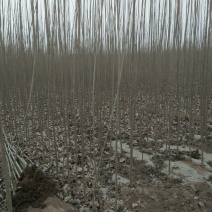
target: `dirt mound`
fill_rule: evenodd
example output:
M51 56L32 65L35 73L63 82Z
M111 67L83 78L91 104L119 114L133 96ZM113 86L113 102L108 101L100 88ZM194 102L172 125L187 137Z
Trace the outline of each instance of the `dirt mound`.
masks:
M17 212L20 211L25 208L29 207L30 205L35 208L40 208L45 207L44 201L50 196L54 195L56 192L56 182L51 178L47 176L40 170L34 165L30 167L26 167L26 168L23 172L18 183L17 184L17 188L15 194L13 198L13 205Z
M73 207L69 204L64 202L58 198L54 196L53 197L49 197L45 200L44 205L47 207L43 208L34 208L30 207L25 211L28 212L50 212L48 211L55 212L74 212L74 211Z

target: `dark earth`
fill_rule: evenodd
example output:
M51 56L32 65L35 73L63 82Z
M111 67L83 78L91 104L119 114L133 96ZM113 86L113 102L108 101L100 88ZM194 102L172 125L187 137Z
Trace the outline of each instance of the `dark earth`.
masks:
M40 170L34 165L30 167L26 167L26 168L23 172L17 184L17 189L13 198L13 208L14 206L16 212L23 211L23 209L28 208L30 205L35 208L43 208L47 206L43 203L49 196L53 196L56 192L56 181L53 179L47 176Z

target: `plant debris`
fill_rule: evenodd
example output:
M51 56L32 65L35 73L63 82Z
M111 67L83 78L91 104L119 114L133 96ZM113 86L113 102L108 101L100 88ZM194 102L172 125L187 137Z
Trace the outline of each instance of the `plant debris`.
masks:
M44 207L43 202L49 197L55 194L56 192L56 181L46 175L34 165L30 167L26 167L21 176L17 184L17 188L15 194L13 198L13 206L17 212L21 210L22 209L29 207L30 205L35 208L40 208Z

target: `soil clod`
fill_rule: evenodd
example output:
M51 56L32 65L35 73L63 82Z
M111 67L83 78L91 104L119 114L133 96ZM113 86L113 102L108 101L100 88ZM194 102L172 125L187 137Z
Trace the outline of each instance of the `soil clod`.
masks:
M56 192L56 183L53 179L46 175L34 165L30 167L26 167L21 176L17 184L17 187L16 192L13 198L13 206L15 209L15 211L20 211L25 208L29 207L30 204L33 208L38 208L43 207L43 202L50 196L54 195Z

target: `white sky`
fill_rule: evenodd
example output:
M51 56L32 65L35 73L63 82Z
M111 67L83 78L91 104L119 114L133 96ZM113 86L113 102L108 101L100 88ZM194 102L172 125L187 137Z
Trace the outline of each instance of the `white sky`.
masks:
M181 17L179 21L179 25L181 30L182 41L183 39L185 30L186 20L188 21L188 26L189 32L186 37L191 39L191 33L194 28L191 20L195 20L193 15L196 15L196 27L198 39L202 41L204 34L204 28L209 25L206 20L207 10L207 0L140 0L136 0L136 14L135 18L136 38L141 40L139 42L149 43L150 34L154 35L154 40L160 40L158 35L162 30L163 19L165 23L166 28L163 35L164 42L166 42L168 38L168 32L170 27L171 36L170 39L172 39L174 33L175 19L175 13L177 12L176 1L180 6L180 10ZM128 29L127 30L127 25L131 31L132 27L132 16L128 16L132 11L131 0L118 0L120 9L120 18L117 17L117 11L115 7L115 0L82 0L82 6L81 27L81 38L84 28L84 36L85 40L92 40L88 35L92 34L88 31L98 32L98 24L101 24L102 28L102 35L107 36L107 35L111 36L116 35L116 39L121 42ZM9 32L12 32L14 41L20 33L19 32L20 24L19 20L20 20L19 6L21 7L22 23L24 31L23 36L25 38L30 37L30 32L32 35L31 1L25 0L1 0L0 10L1 20L0 19L2 33L5 40L7 40ZM71 30L74 29L75 11L76 9L75 4L75 0L65 0L65 11L63 7L63 0L47 0L49 12L50 17L54 14L54 4L57 8L58 1L61 5L60 8L60 20L62 24L64 13L66 13L66 29L67 41L75 33ZM45 37L45 19L44 0L37 0L38 4L39 27L40 35L41 37ZM63 31L59 31L54 27L59 25L57 24L58 18L50 23L50 29L55 29L54 33L61 33L62 38L64 35ZM90 14L90 9L94 10L94 4L97 7L96 12L91 18ZM100 13L98 12L102 5L102 22L99 17ZM171 10L171 21L169 25L169 6ZM194 6L195 2L198 6L198 10L194 12ZM186 15L186 10L189 10L189 15ZM120 30L116 27L120 24ZM151 7L153 11L149 11ZM113 33L115 29L117 33ZM97 36L100 34L95 34L93 35Z

